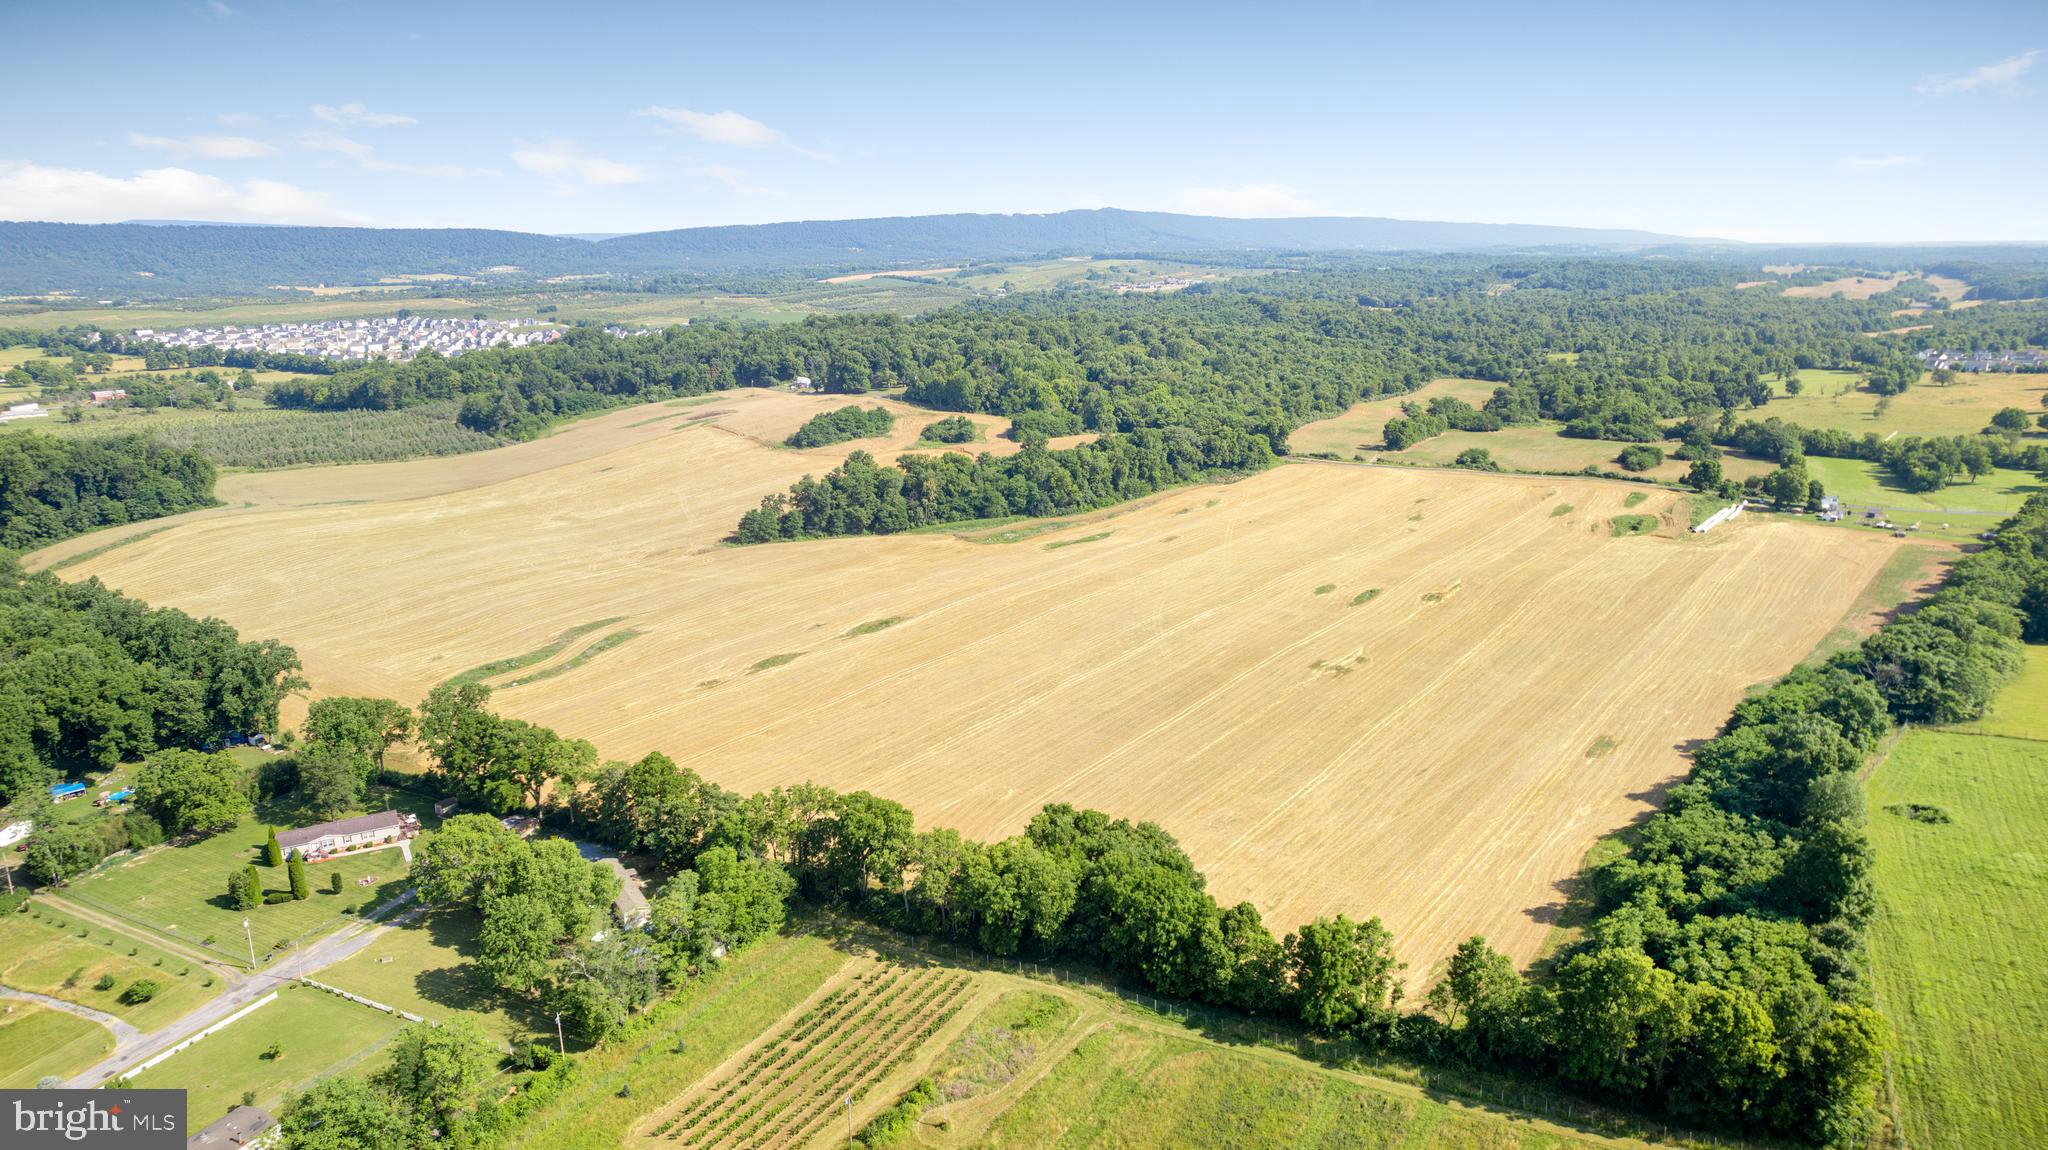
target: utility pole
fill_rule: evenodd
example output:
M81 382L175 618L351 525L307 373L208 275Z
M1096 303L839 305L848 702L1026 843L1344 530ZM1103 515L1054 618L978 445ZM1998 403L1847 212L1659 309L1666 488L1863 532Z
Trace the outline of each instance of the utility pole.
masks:
M558 1054L565 1054L565 1047L563 1039L563 1035L561 1019L561 1012L557 1011L554 1015L554 1019L557 1027L558 1047Z
M253 936L249 920L245 918L242 925L245 929L245 936L248 941L250 971L254 972L256 968L256 960L253 945Z

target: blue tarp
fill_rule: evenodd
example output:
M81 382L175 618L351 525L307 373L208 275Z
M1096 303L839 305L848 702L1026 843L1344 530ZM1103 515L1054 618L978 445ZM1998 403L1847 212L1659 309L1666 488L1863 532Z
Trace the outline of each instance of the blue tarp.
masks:
M86 789L85 784L80 782L70 782L52 785L49 789L52 798L60 798L83 793Z

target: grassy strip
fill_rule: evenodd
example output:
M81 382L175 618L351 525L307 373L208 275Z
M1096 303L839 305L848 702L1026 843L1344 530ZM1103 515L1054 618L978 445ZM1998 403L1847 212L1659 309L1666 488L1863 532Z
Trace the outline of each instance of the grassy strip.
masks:
M539 682L576 669L595 657L645 633L635 627L605 635L568 660L544 669L524 678L512 680L503 685L509 688Z
M1624 500L1624 507L1632 508L1644 502L1649 496L1646 492L1636 491L1638 492L1631 492Z
M849 638L862 636L878 632L894 626L902 621L902 617L888 617L862 623L849 630L844 637Z
M1348 605L1354 607L1369 602L1381 594L1381 588L1370 588L1359 593L1352 598Z
M757 673L785 666L800 657L806 652L794 652L777 654L761 660L752 665L748 673Z
M1550 517L1560 517L1570 514L1574 509L1574 505L1567 503L1557 505L1551 510Z
M558 654L577 638L596 630L623 621L624 616L603 619L579 625L562 633L551 643L521 655L504 658L470 668L444 681L442 685L459 686L473 684L531 666L544 661Z
M1089 543L1108 538L1113 532L1106 531L1074 539L1053 541L1043 545L1044 549L1049 551L1077 545Z
M1618 515L1610 519L1611 532L1614 537L1625 537L1652 532L1659 526L1660 520L1654 515Z
M58 560L50 564L45 570L55 572L83 563L108 553L120 547L172 530L174 525L163 525L133 534L103 545Z

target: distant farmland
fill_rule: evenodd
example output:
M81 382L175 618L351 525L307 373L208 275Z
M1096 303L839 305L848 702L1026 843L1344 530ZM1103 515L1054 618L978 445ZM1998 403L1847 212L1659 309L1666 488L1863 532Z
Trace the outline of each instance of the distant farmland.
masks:
M233 477L220 508L111 549L99 535L66 546L92 556L64 570L295 644L318 690L420 699L435 682L487 665L509 666L494 705L632 757L657 747L718 782L745 790L809 780L904 800L928 824L988 837L1013 832L1043 803L1063 800L1160 822L1185 843L1223 901L1252 898L1278 930L1335 911L1384 916L1418 975L1472 932L1526 961L1542 948L1579 860L1593 840L1628 823L1684 768L1683 745L1712 734L1747 687L1789 669L1835 626L1893 549L1891 539L1753 517L1709 538L1681 538L1685 501L1661 490L1630 506L1628 486L1593 481L1427 474L1316 464L1286 466L1229 486L1181 489L1108 514L949 533L730 548L718 541L760 497L864 447L887 459L929 419L901 418L892 437L799 452L775 444L831 401L748 391L703 407L637 408L581 423L555 437L470 458ZM1648 536L1615 538L1609 521L1626 510L1663 519Z

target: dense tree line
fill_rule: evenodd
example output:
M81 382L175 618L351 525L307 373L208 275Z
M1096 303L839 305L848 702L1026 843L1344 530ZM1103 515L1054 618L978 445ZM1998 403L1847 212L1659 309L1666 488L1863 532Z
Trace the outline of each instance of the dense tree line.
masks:
M1064 450L1048 450L1041 438L1026 436L1024 449L1013 456L945 454L902 457L895 468L879 465L870 454L859 450L821 479L803 478L785 495L772 495L742 517L733 537L743 543L856 534L887 534L935 523L1016 515L1047 516L1098 508L1208 476L1257 470L1273 462L1268 438L1223 427L1206 436L1185 427L1108 436Z
M163 446L142 435L71 439L30 432L0 433L0 549L28 550L99 527L129 523L213 505L214 465L199 452Z
M214 619L198 620L176 609L151 609L92 580L69 584L48 573L25 574L13 560L0 561L0 802L10 802L45 787L64 774L111 768L119 762L152 756L161 749L199 747L233 731L270 730L284 694L304 686L295 652L273 641L242 642L233 627Z

